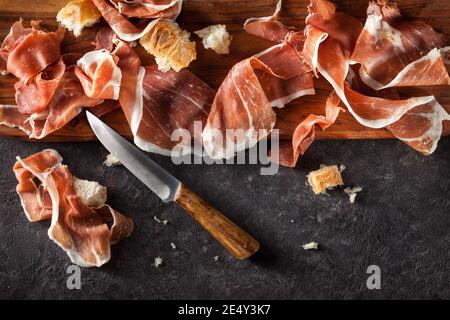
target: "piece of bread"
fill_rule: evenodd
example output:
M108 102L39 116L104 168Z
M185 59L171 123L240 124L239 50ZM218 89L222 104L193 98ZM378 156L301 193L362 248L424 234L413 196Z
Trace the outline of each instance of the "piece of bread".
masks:
M218 54L229 54L232 37L228 32L225 25L219 25L213 25L203 29L193 32L197 35L202 39L203 46L207 49L211 49Z
M74 36L79 37L83 28L92 26L98 22L101 18L101 14L91 0L74 0L69 2L66 6L59 11L56 17L57 21L61 23L64 27L73 32Z
M189 66L192 61L196 59L196 43L190 40L190 33L180 28L173 20L163 19L158 21L152 29L145 35L140 40L141 45L145 48L147 52L154 56L160 71L166 72L172 69L178 72L179 71Z
M307 177L308 179L308 183L312 188L315 194L325 193L327 190L344 184L342 177L341 172L335 164L334 166L322 166L319 170L311 172Z
M344 191L349 197L350 203L354 204L356 200L357 194L363 191L363 188L359 186L351 188L352 187L347 187Z
M88 206L93 208L97 208L101 207L106 204L107 196L107 188L101 185L97 182L95 182L84 180L74 177L74 186L76 194L80 197L82 203Z

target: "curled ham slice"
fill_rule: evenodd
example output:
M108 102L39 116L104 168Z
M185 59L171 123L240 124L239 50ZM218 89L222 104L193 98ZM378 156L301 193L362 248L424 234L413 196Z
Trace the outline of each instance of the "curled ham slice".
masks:
M172 1L174 0L160 1L147 0L137 1L110 1L110 3L106 0L92 0L95 5L111 28L118 36L121 39L128 42L138 40L151 30L157 22L159 18L176 19L181 11L182 4L182 0ZM140 21L139 25L134 24L126 17L148 18Z
M108 54L112 56L122 74L120 86L119 102L130 126L136 145L145 151L168 155L174 155L173 151L179 150L183 155L192 152L190 137L200 139L201 132L209 113L215 93L209 86L187 70L176 72L172 70L165 73L158 70L157 66L143 67L139 57L133 49L126 43L119 40L115 41L115 46L111 48L105 39L113 39L112 30L105 29L98 33L96 42L97 50L86 55L98 56L100 49L106 57ZM107 84L113 74L106 69L97 69L97 72L86 74L89 83L97 83L97 77ZM194 126L197 121L200 127L197 134ZM106 53L107 49L112 49L112 53ZM174 132L179 136L172 138ZM103 44L108 48L101 48ZM80 60L78 64L84 64Z
M24 159L18 157L13 169L19 183L17 190L27 218L31 221L42 221L51 219L51 224L48 233L49 237L67 253L73 263L83 267L100 267L111 259L111 245L130 235L133 229L133 223L131 219L124 216L107 205L96 208L91 207L83 203L82 199L76 191L74 184L75 177L71 174L68 168L62 164L62 157L54 150L48 149Z
M442 121L449 119L449 115L433 96L411 98L402 100L397 97L387 99L383 94L379 94L365 90L361 92L354 90L352 86L352 76L350 66L350 55L352 50L340 41L343 37L332 37L331 33L336 33L337 29L329 30L321 30L310 24L307 28L307 41L310 50L303 54L308 54L313 68L317 68L318 72L328 80L343 103L359 123L371 128L387 128L397 137L419 151L427 155L434 152L442 133ZM331 3L325 0L313 1L317 6L309 6L317 11L311 15L317 15L323 12L327 13L321 19L330 21L328 25L335 25L331 21L335 18L329 9ZM416 85L422 85L422 81L417 81ZM415 121L407 121L412 119Z
M26 83L34 76L41 72L48 66L58 61L61 56L60 45L65 33L64 29L60 28L55 32L47 32L40 29L38 21L33 21L31 29L23 27L23 20L21 19L13 25L9 33L5 39L0 49L0 54L7 63L7 71L11 73Z
M105 49L97 50L86 53L77 63L78 67L75 69L75 73L79 79L87 96L93 98L108 99L119 100L120 86L122 78L122 73L119 67L117 66L118 58Z
M317 124L322 130L325 130L335 123L341 110L339 98L333 90L326 103L326 111L325 115L319 115L311 114L298 125L294 132L291 142L287 141L280 142L278 160L279 164L289 167L295 167L298 161L300 156L304 154L315 140L316 128ZM270 157L274 158L273 153Z
M402 17L395 3L391 3L386 0L379 0L369 4L368 15L364 29L361 33L351 58L351 62L361 64L360 75L362 80L372 88L377 90L395 86L403 86L450 85L450 78L445 66L444 55L450 48L445 46L449 43L447 37L434 31L432 27L421 21L408 21Z
M41 30L38 21L31 21L32 28L24 28L22 18L11 26L11 29L0 49L0 54L6 62L6 71L16 76L20 80L15 84L16 94L16 101L19 111L26 114L40 113L45 110L54 94L65 69L65 65L61 58L60 45L64 35L64 29L59 28L56 32L48 32Z
M203 132L203 140L204 146L210 157L214 159L227 159L232 157L238 152L253 147L256 143L270 134L276 124L276 117L273 107L283 107L291 101L304 95L314 94L312 75L299 57L297 49L302 47L304 38L293 36L285 43L275 46L260 54L240 62L234 66L227 76L217 92L207 124ZM282 60L275 58L280 56L287 57Z
M83 88L75 74L75 67L71 66L66 69L59 82L56 90L51 100L45 110L41 112L28 115L22 114L17 106L10 106L0 105L0 122L1 124L19 128L29 135L30 138L41 139L53 132L60 129L66 125L80 113L84 107L92 107L100 105L103 101L102 99L95 99L87 97L84 93Z
M251 18L246 20L244 24L244 30L248 33L270 41L280 43L288 34L295 29L287 27L279 21L278 17L281 11L282 7L282 0L278 1L275 12L272 16L257 18Z
M182 8L183 0L128 0L116 1L112 0L111 2L114 4L121 14L129 17L146 18L170 18L175 19L180 13Z

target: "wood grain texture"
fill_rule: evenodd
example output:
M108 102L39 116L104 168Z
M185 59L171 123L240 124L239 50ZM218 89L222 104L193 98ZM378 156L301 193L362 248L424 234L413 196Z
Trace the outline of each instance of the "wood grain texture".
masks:
M201 198L185 186L181 184L175 199L175 202L183 208L207 231L220 243L235 257L240 260L247 259L259 250L260 244L251 236L227 218Z
M185 0L182 14L179 19L180 25L188 31L194 31L212 24L222 23L226 25L234 37L230 56L220 56L209 50L205 50L197 38L198 59L188 68L216 90L234 64L243 59L270 47L271 43L247 34L241 29L246 18L271 15L278 0L258 0L253 1L231 0ZM5 37L13 23L22 16L26 21L34 19L42 20L44 25L54 29L57 24L55 18L57 13L69 0L19 0L15 1L0 0L0 40ZM311 113L323 113L325 102L332 88L322 79L318 79L315 84L317 95L299 98L283 110L277 110L278 116L277 126L282 138L289 138L300 121ZM434 0L397 0L404 16L425 21L441 32L450 34L450 1ZM393 138L387 130L368 129L361 125L347 112L340 115L336 123L326 131L317 130L317 139L376 139ZM83 115L72 121L69 125L45 139L45 141L87 141L95 139ZM85 29L79 38L74 38L71 32L67 32L63 44L63 52L85 52L93 48L91 42L99 29L105 26L103 22L93 28ZM284 0L282 19L287 24L302 28L306 17L308 0ZM435 94L443 105L450 111L450 90L445 86L425 89L405 88L400 90L402 96ZM367 0L335 0L338 8L364 21L366 14ZM14 76L0 76L0 104L14 104ZM121 111L117 110L103 118L109 125L127 138L131 138L131 133ZM20 130L0 126L0 135L27 139ZM154 60L139 45L137 49L144 65L154 64ZM450 135L450 121L444 122L444 135Z

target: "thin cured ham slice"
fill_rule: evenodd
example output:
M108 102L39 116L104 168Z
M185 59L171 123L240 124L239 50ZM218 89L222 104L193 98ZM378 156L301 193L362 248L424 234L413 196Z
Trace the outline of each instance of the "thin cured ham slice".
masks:
M437 143L442 133L442 121L450 119L448 114L433 96L418 97L402 100L397 98L389 99L379 95L371 96L352 89L352 81L347 78L351 76L349 48L340 42L341 37L334 38L325 30L321 30L310 24L307 28L307 42L311 42L310 47L317 49L308 51L309 53L317 51L317 56L310 57L308 61L313 61L313 67L317 68L318 72L328 80L343 103L359 123L371 128L387 128L397 137L419 151L428 155L435 151ZM322 12L332 12L329 8L330 2L323 0L319 2L326 8L310 6L317 9L310 14L316 15ZM323 19L333 20L333 15L329 15ZM334 25L331 21L328 25Z
M66 68L65 64L62 57L58 62L45 68L43 71L32 77L29 81L19 80L14 86L16 91L15 98L19 111L26 114L30 114L43 112L46 109L54 95L64 73Z
M51 219L51 224L48 233L49 237L68 254L72 262L82 267L100 267L111 259L111 245L130 235L133 229L133 223L131 219L126 217L105 204L95 207L90 206L84 202L84 196L79 194L76 186L77 180L70 172L66 165L62 165L62 157L54 150L48 149L24 159L18 157L14 169L15 174L18 181L17 191L26 215L30 221L42 221Z
M114 90L98 92L99 85L92 86L92 98L85 95L81 83L75 75L75 68L72 64L79 58L72 54L61 56L60 46L64 33L64 29L59 29L55 32L50 32L40 29L38 22L32 22L32 28L24 28L23 23L21 19L12 26L10 32L4 41L0 51L2 58L7 61L7 70L19 78L15 85L17 106L5 105L0 105L0 123L23 130L30 138L41 139L53 132L63 127L80 113L83 107L92 107L102 104L104 97L114 96ZM106 104L99 107L98 113L104 113L115 106ZM87 68L86 72L93 72L92 69ZM108 87L115 83L108 83Z
M48 32L40 28L38 21L31 21L32 28L24 28L22 18L11 26L11 29L0 49L0 54L6 62L6 71L16 76L20 80L15 84L16 94L16 101L19 111L23 113L30 114L42 112L47 106L53 96L64 71L65 67L61 58L60 45L64 35L64 29L59 28L56 32Z
M339 115L341 110L339 98L334 91L327 99L325 116L319 115L311 114L299 124L294 132L291 142L285 141L280 142L279 150L279 154L276 158L274 154L270 155L272 159L278 159L279 164L288 167L295 167L301 155L304 154L315 140L316 128L317 124L322 130L325 130L335 123Z
M362 23L357 19L345 13L337 11L333 3L327 0L311 0L308 8L309 14L306 19L307 26L305 32L309 33L308 26L312 26L319 30L324 31L332 38L338 40L346 54L352 54L359 36L363 28Z
M167 18L176 19L180 13L182 8L183 0L124 0L120 1L112 0L111 1L116 7L119 11L122 14L129 17L144 18Z
M134 141L137 146L146 151L167 155L174 155L173 151L182 152L182 155L192 152L191 143L193 138L200 139L201 129L205 123L209 113L215 93L209 86L187 70L162 72L155 65L148 67L142 67L140 59L134 50L125 42L118 40L110 55L117 57L117 67L121 70L122 76L120 87L119 102L126 117L134 137ZM101 30L97 36L97 49L102 51L101 44L108 45L104 40L112 37L112 31ZM101 72L90 74L106 79L111 78L111 72ZM198 135L194 130L195 122L199 123L200 127ZM172 138L173 133L181 134L181 138ZM95 83L95 78L88 81ZM98 54L97 50L91 54Z
M181 11L182 4L182 0L172 1L173 0L163 1L153 1L149 0L135 1L110 1L110 3L106 0L92 0L95 5L111 28L118 36L121 39L128 42L138 40L151 30L157 22L159 18L176 19ZM132 17L147 18L140 21L139 26L132 23L126 16Z
M256 143L270 134L276 124L276 117L273 107L283 107L291 101L304 95L314 94L312 75L299 57L297 49L302 47L304 37L292 37L289 42L275 46L260 54L240 62L233 67L218 90L207 124L203 132L203 140L204 146L209 156L214 159L227 159L232 157L238 152L253 147ZM281 63L277 56L289 57Z
M61 56L60 45L65 33L64 29L60 28L55 32L47 32L41 29L39 25L39 21L31 21L32 27L26 29L23 25L23 20L21 19L13 25L9 33L5 39L0 49L0 54L7 63L7 71L11 73L20 79L27 83L29 79L41 72L48 66L58 61Z
M354 51L351 58L352 62L361 64L360 75L362 80L372 88L378 90L389 87L400 86L450 85L450 78L445 66L444 54L450 50L448 37L438 33L430 26L421 21L410 21L403 18L400 13L396 4L385 0L378 0L369 4L368 15L364 29L360 35Z
M145 67L145 72L142 84L143 88L142 115L135 139L135 143L143 150L162 154L180 156L195 152L191 147L192 139L201 140L201 129L205 124L211 108L215 93L208 85L187 70L162 72L155 66ZM200 130L196 131L196 122ZM178 136L171 136L174 132Z
M104 99L98 99L90 98L86 96L80 83L75 74L75 67L70 65L66 70L52 99L47 108L44 112L32 114L28 120L33 132L28 137L36 139L41 139L47 136L51 133L62 128L82 112L83 108L87 108L96 106L102 103Z
M119 67L117 66L118 58L105 49L104 49L87 52L77 63L78 67L75 69L75 73L79 79L87 96L93 98L108 99L119 100L120 86L122 78L122 73Z
M41 112L28 115L21 113L17 106L0 105L0 123L12 127L16 127L28 134L30 138L41 139L53 132L60 129L66 125L80 113L84 107L93 107L101 104L104 100L89 98L84 93L83 88L75 74L75 66L69 66L65 71L59 82L58 86L51 100L45 110Z
M279 0L277 4L275 12L272 16L257 18L253 18L247 19L244 25L244 30L248 33L273 42L279 43L284 40L289 33L295 30L295 29L287 27L279 21L278 17L281 11L282 7L282 0Z

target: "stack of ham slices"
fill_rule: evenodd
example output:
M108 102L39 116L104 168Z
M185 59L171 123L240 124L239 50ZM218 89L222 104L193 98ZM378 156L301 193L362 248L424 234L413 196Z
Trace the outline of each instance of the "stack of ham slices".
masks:
M134 42L146 34L159 19L176 19L182 8L182 0L152 1L121 1L91 0L111 28L99 31L95 42L96 48L81 57L61 56L59 47L65 31L61 28L54 32L42 30L35 21L30 28L24 28L21 21L15 23L1 48L1 55L6 62L6 70L17 77L15 106L1 106L0 111L0 123L18 127L34 138L40 139L63 126L81 112L83 107L90 107L102 114L120 105L131 128L136 145L146 151L170 155L174 149L183 146L183 154L189 153L192 138L201 140L208 156L216 159L231 158L239 151L253 146L271 134L276 124L275 108L283 108L294 99L314 94L314 77L324 77L334 89L327 102L325 114L312 114L299 123L291 142L282 142L279 155L272 154L273 160L287 166L294 166L314 140L316 126L326 129L334 123L342 110L348 110L359 123L370 128L385 128L398 138L425 155L433 153L441 136L443 121L450 120L449 115L434 96L400 98L396 88L406 86L450 85L450 78L446 68L450 54L449 39L421 21L411 21L403 18L395 3L382 0L370 1L365 26L358 20L336 9L335 5L327 0L311 0L305 30L299 30L283 25L277 16L282 8L280 1L273 16L249 19L243 27L247 32L274 42L274 46L259 54L237 63L230 71L216 92L187 70L162 72L155 66L143 66L133 48ZM198 120L203 126L203 134L194 133L194 124ZM172 141L172 133L177 130L183 133L178 141Z
M104 203L106 199L106 188L100 199L92 200L80 195L76 185L90 184L94 183L78 179L72 175L68 168L62 164L62 157L54 150L48 149L24 159L19 157L14 167L14 172L19 183L17 189L27 218L32 222L39 221L51 220L51 225L48 231L49 237L63 249L69 256L72 262L83 267L99 267L109 261L111 256L110 246L131 234L133 227L133 223L131 219L123 215Z

